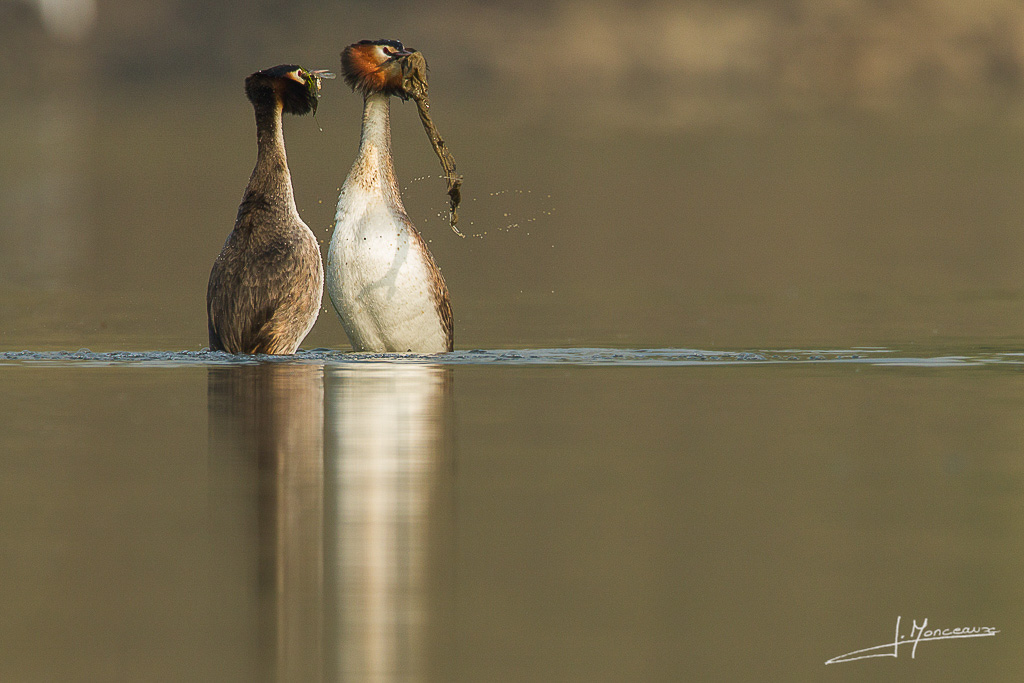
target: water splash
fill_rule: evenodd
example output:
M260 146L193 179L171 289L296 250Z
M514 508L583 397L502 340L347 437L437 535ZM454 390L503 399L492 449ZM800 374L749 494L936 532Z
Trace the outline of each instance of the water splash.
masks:
M489 231L532 234L522 228L535 228L538 222L543 222L544 217L552 216L556 209L551 204L551 194L543 195L530 189L504 189L482 193L481 196L466 198L476 218L468 221L469 228L476 228L478 224L487 225L489 229L466 230L465 236L480 239L486 237ZM410 179L406 185L401 188L403 193L408 192L413 185L428 180L438 178L444 179L446 176L424 175ZM442 220L446 218L446 212L431 207L432 216ZM422 223L429 223L430 217L422 218Z

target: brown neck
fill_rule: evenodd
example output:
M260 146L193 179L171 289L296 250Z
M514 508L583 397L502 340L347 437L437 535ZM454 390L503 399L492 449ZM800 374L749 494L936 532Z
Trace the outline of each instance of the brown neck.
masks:
M282 103L276 99L268 103L254 104L257 133L257 160L239 208L239 218L244 213L254 210L275 211L289 211L296 214L292 184L284 144L282 120Z

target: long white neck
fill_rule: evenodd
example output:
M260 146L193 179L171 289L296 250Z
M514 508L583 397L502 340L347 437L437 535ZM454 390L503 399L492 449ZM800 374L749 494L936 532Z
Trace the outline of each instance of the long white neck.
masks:
M378 93L372 93L365 96L362 123L360 145L357 157L346 181L346 185L353 183L358 184L363 190L379 192L388 203L404 212L392 159L389 111L390 96Z
M445 284L422 238L412 224L402 205L392 160L388 95L372 94L365 98L359 152L339 196L335 229L328 252L326 272L327 289L353 347L360 351L385 351L434 353L449 350L451 335L451 309Z

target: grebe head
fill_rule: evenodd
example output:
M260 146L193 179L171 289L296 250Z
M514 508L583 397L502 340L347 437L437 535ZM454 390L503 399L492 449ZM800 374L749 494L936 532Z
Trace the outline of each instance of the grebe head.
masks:
M403 85L404 74L403 63L405 58L418 52L414 49L404 47L400 41L383 39L374 41L364 40L346 47L341 56L343 78L349 86L365 95L376 92L398 96L406 100L409 96Z
M322 78L333 78L334 74L324 71L309 71L295 65L281 65L253 73L245 80L245 89L247 97L254 105L267 102L280 101L284 112L291 114L302 115L316 111Z

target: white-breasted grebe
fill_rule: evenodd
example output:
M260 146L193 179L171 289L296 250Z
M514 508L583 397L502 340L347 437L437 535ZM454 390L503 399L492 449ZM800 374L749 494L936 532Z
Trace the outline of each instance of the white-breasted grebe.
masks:
M237 353L293 354L314 324L321 305L324 278L319 245L313 233L298 215L286 156L282 126L282 112L301 115L316 111L321 77L334 77L326 72L311 72L294 65L281 65L252 74L245 80L245 92L255 111L257 134L257 161L241 201L234 226L212 268L207 291L207 303L210 350Z
M446 284L421 235L409 219L401 199L392 159L389 108L390 96L409 97L403 89L402 59L416 53L394 40L364 41L348 46L342 54L342 72L347 83L365 96L359 152L340 192L334 231L327 256L326 285L331 299L355 351L437 353L453 350L453 326L451 305Z

